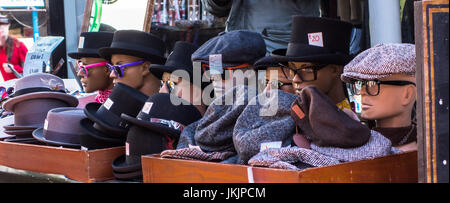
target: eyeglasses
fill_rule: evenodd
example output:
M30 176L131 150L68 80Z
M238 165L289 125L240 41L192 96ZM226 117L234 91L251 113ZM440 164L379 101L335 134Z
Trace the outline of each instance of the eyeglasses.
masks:
M114 65L107 63L108 68L115 73L118 78L122 78L124 75L124 69L125 67L134 66L140 65L144 63L146 61L140 60L142 61L138 61L125 64L121 65Z
M80 61L77 61L77 63L79 68L78 72L81 71L83 71L84 75L86 75L86 77L90 77L88 75L89 69L93 67L106 66L108 64L105 60L105 62L96 63L87 65L82 65L84 64Z
M286 65L280 63L281 66L285 68L288 68L290 72L289 75L298 75L302 82L306 82L313 81L317 80L317 72L321 69L327 66L329 64L314 64L307 66L301 66L299 67L292 63L289 63L287 67Z
M236 69L238 69L247 68L251 66L247 63L236 66L229 67L223 68L228 71L228 77L226 77L227 75L225 71L221 71L223 72L220 74L214 74L214 71L211 71L208 63L202 63L201 66L205 75L206 78L212 81L227 80L232 76L232 71Z
M270 84L271 84L271 86L277 89L278 89L285 85L292 85L292 83L285 83L278 80L270 80L266 79L265 85Z
M399 86L412 85L416 86L416 84L412 82L406 81L399 81L401 80L395 81L389 81L369 80L359 80L350 84L350 89L352 94L356 95L360 95L360 93L364 85L366 87L366 91L369 95L373 96L377 96L379 94L380 90L380 84L390 85Z

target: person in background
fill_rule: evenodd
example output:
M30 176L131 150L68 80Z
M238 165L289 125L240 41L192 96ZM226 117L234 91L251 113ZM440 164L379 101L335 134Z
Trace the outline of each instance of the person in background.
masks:
M291 16L296 15L320 17L320 10L319 1L315 0L202 0L203 5L205 10L217 17L224 17L228 16L226 23L226 32L234 30L247 30L260 33L263 37L267 47L267 53L270 53L276 49L286 48L291 36L291 30L292 20Z
M110 70L107 66L107 60L101 57L98 53L98 49L104 47L110 46L113 38L113 32L83 32L80 36L79 47L77 52L67 53L72 58L77 59L78 67L79 69L77 75L80 79L84 90L87 93L98 91L95 101L99 103L104 103L109 96L113 87L113 79L109 77L110 73Z
M11 68L15 69L19 73L23 73L23 66L28 50L24 43L20 42L15 38L9 35L9 31L10 21L7 16L0 15L0 82L2 79L6 81L17 78L12 69Z

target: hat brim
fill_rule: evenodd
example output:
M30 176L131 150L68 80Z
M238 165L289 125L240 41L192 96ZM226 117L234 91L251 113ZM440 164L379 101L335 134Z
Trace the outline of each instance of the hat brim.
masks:
M55 141L46 139L43 134L43 128L38 128L32 132L32 136L37 140L44 143L55 146L61 146L71 148L80 148L81 145L80 144L68 143Z
M67 103L69 107L75 107L77 106L79 102L77 98L73 96L69 95L65 93L55 92L33 92L35 93L30 93L14 97L8 100L3 104L3 108L8 111L13 112L14 106L16 104L20 102L25 100L36 99L46 99L44 98L51 99L57 99L63 101Z
M340 65L345 65L351 61L352 57L349 55L338 53L320 54L304 56L286 56L287 49L279 49L274 51L269 55L272 57L276 60L283 63L291 61L294 62L311 62L322 63Z
M175 130L166 126L161 124L157 124L141 120L134 117L130 116L126 114L121 114L121 118L126 120L135 125L149 129L158 133L162 135L167 135L173 138L179 138L180 134L180 131Z
M150 64L149 70L152 74L156 76L159 80L162 80L162 77L165 71L166 72L171 73L174 68L175 70L175 67L162 65L158 64L152 64L151 66Z
M13 124L8 125L2 127L6 130L4 131L8 131L25 130L34 130L38 128L43 126L43 124L40 126L17 126Z
M137 171L141 170L142 165L140 164L142 163L138 163L130 165L126 163L126 155L124 154L122 155L121 155L115 159L114 160L112 164L113 171L121 173L128 173Z
M42 143L37 140L33 138L22 138L18 139L14 138L10 138L10 139L3 140L6 142L18 143L25 144L32 144L43 145Z
M100 103L93 102L88 104L87 104L84 109L84 112L88 118L96 123L106 130L111 132L113 132L109 134L110 137L121 138L125 137L128 131L125 129L118 127L109 125L96 115L97 110L101 107L102 104Z
M32 134L34 130L5 130L4 133L11 135L15 135L17 139L18 138L31 138L32 136Z
M107 47L99 49L99 54L101 57L106 59L110 61L113 54L117 54L128 55L137 57L142 58L151 62L151 63L158 64L164 64L166 60L164 57L159 56L141 51L127 49L121 48L114 48Z
M113 138L108 135L110 134L105 134L105 133L94 128L94 122L88 118L85 118L80 121L80 125L85 131L88 135L98 140L99 140L113 144L118 144L115 146L123 146L123 145L125 142L126 138L121 139L119 138Z

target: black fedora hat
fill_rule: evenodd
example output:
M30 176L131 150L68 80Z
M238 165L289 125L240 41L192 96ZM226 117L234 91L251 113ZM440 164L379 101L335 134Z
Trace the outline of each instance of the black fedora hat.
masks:
M173 149L184 127L200 119L201 119L201 114L192 104L187 104L174 105L171 100L171 98L176 102L183 102L182 99L166 93L161 93L153 95L149 98L136 119L122 113L123 118L129 121L132 125L128 133L126 143L127 147L125 159L120 155L113 163L113 170L121 173L134 171L141 166L141 155L159 153L166 149Z
M112 137L122 137L126 136L127 131L129 128L127 124L120 116L123 112L132 116L136 116L139 112L146 101L148 97L144 94L137 90L127 85L121 83L117 83L112 90L111 94L106 101L102 104L93 102L86 105L84 111L89 119L95 122L94 127L102 131L108 133Z
M299 16L293 16L292 21L292 30L291 39L289 43L285 54L278 54L272 53L271 56L277 60L283 62L293 61L302 62L312 62L342 65L346 64L352 59L349 52L352 28L352 24L335 19L315 17ZM283 50L276 50L276 52L283 52Z
M187 42L181 41L177 41L174 46L173 50L168 57L166 62L164 65L156 64L152 64L149 69L155 76L161 80L164 72L172 73L172 71L179 70L184 70L188 72L191 79L193 78L193 65L191 59L192 54L199 48L195 45Z
M177 139L184 127L202 118L201 114L195 106L180 98L171 94L165 93L158 93L148 98L141 110L137 116L131 116L126 114L122 114L121 117L126 120L132 125L140 126L172 137L173 138ZM181 105L173 105L177 103Z
M81 149L90 150L100 149L113 147L124 146L125 144L126 139L125 137L121 138L114 138L110 137L105 133L99 130L94 127L94 122L87 118L80 120L80 126L84 129L86 133L81 135L80 137L80 141Z
M165 51L165 45L163 41L158 37L150 33L145 32L136 30L120 30L115 32L113 38L112 42L110 46L99 49L99 55L108 60L111 60L111 55L116 54L121 54L133 56L137 57L142 58L156 64L161 64L165 63L164 53Z
M114 33L110 32L84 32L80 34L80 36L79 43L77 52L72 52L67 54L72 58L77 59L82 59L80 58L84 57L102 58L98 53L98 49L105 47L109 47L112 41Z

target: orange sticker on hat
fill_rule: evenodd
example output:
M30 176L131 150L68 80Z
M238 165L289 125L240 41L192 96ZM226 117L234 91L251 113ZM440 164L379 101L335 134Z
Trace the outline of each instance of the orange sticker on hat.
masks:
M291 108L300 119L303 119L305 116L304 112L302 111L300 107L296 104L293 106L291 107L293 108Z

